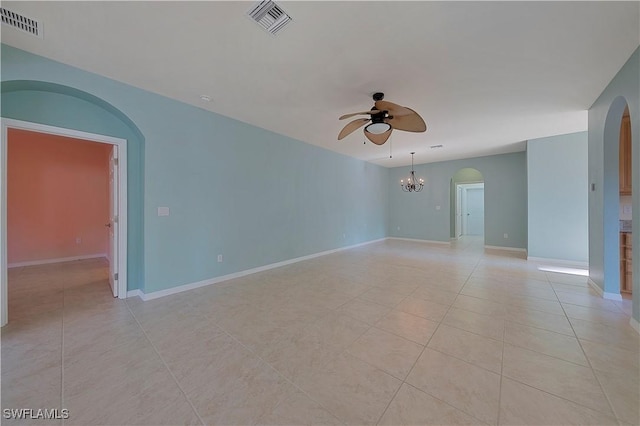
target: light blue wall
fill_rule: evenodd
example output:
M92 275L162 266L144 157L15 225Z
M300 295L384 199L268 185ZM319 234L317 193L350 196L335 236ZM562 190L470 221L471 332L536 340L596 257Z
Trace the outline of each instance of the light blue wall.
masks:
M485 190L485 245L525 249L527 245L527 187L526 156L525 152L514 153L417 165L414 167L417 177L426 179L425 189L419 193L406 193L401 190L399 182L408 175L411 167L401 167L390 169L389 178L389 236L450 242L451 216L450 184L452 178L457 171L464 168L475 168L484 176ZM505 233L509 234L507 240L503 237Z
M589 191L589 224L590 278L607 293L619 293L619 245L618 222L619 189L618 184L619 162L618 164L620 122L624 108L628 104L631 120L632 144L632 165L633 243L633 247L640 247L640 233L637 228L640 223L640 118L640 48L636 50L594 103L589 110L589 182L595 184L595 191ZM633 303L633 317L640 322L640 254L640 250L634 249L633 254Z
M388 220L388 170L261 129L133 87L3 45L1 70L3 81L20 80L43 81L69 86L97 97L120 111L135 124L144 138L143 203L142 244L144 248L141 262L144 279L138 286L147 293L228 274L264 265L385 237ZM65 103L58 103L65 127L75 128L80 125L70 114ZM158 206L170 207L171 216L157 217ZM21 119L37 122L40 115L26 112ZM3 99L3 108L13 109L14 105ZM224 262L216 263L217 254L224 255Z
M528 202L528 256L535 257L588 263L589 258L588 242L588 136L587 132L576 133L531 140L527 144Z

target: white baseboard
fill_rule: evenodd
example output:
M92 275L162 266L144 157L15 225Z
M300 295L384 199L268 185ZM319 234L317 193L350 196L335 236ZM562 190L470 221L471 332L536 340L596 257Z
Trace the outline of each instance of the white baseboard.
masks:
M636 318L631 317L630 322L631 327L639 334L640 334L640 324L639 322L634 319Z
M353 245L325 251L309 255L291 259L238 272L208 279L197 282L182 285L149 293L145 293L140 290L133 290L127 293L127 296L132 295L138 296L145 301L151 300L183 292L237 278L295 263L334 253L341 251L358 247L386 240L386 238L383 238Z
M603 292L602 297L605 299L617 301L622 301L623 299L621 295L622 294L617 293Z
M48 259L20 262L11 263L7 265L7 269L11 268L49 264L80 260L92 259L97 258L107 257L107 255L103 253L99 254L94 254L77 256L61 258Z
M605 299L617 301L622 301L623 299L620 293L616 293L606 292L599 286L590 278L589 277L588 282L588 283L592 289L593 289L597 292L599 296Z
M518 248L502 246L485 245L484 248L487 249L493 249L497 250L510 251L523 253L527 254L527 250L524 248Z
M557 266L574 267L586 269L589 269L589 263L587 262L575 261L559 259L547 258L527 256L527 260L540 263L546 263L551 264Z
M588 282L589 286L598 293L599 296L603 297L604 293L603 289L598 286L590 277L588 280Z
M605 299L617 301L621 301L623 300L621 294L617 293L606 292L602 289L590 278L589 277L588 282L588 283L592 289L593 289L597 292L599 296Z
M427 240L423 239L404 238L398 237L389 237L385 239L415 242L434 244L445 245L450 246L452 242L448 241Z
M144 294L141 290L137 289L133 290L131 290L127 291L127 298L135 297L139 297L144 300L143 298Z

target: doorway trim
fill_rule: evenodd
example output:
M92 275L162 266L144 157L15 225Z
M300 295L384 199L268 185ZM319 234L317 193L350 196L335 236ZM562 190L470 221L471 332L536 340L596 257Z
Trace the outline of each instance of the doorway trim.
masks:
M8 276L7 253L7 146L9 129L18 129L108 144L117 146L119 154L118 181L118 220L119 224L118 231L118 298L123 299L127 298L127 149L127 140L119 138L25 121L6 118L0 118L2 130L2 136L0 140L0 271L0 326L6 325L8 321Z
M455 208L456 210L455 226L454 226L456 238L463 236L467 230L468 226L466 219L462 217L464 212L466 209L466 189L484 189L484 181L479 181L477 182L461 182L455 184L456 202ZM483 221L483 241L485 234L485 229L484 218ZM458 227L458 210L460 213L460 227ZM465 192L464 196L461 192ZM484 217L484 211L483 213L483 219Z

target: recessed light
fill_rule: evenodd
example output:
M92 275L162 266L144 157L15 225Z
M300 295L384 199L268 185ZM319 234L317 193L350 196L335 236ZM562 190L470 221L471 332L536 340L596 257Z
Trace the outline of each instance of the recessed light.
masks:
M206 102L211 102L212 100L211 96L205 95L200 95L200 99Z
M429 147L432 149L444 148L443 147L443 145L441 144L437 145L433 145Z

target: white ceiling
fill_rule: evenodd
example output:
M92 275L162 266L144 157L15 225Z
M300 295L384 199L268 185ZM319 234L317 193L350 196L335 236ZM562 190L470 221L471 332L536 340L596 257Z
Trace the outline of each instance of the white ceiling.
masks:
M410 151L416 151L416 163L429 162L523 150L528 139L587 130L587 110L640 43L639 2L365 2L288 1L278 2L294 21L273 37L246 15L255 2L15 2L3 1L1 6L40 20L44 26L43 40L2 25L2 42L43 56L322 147L389 167L410 164ZM394 132L392 136L393 159L389 159L389 142L382 146L365 143L361 130L338 142L337 135L347 121L338 121L339 115L367 110L373 105L371 94L384 91L386 100L413 108L426 120L427 133ZM201 101L200 94L212 96L212 102ZM436 144L444 145L443 149L429 149Z

